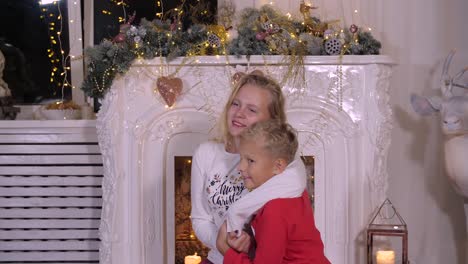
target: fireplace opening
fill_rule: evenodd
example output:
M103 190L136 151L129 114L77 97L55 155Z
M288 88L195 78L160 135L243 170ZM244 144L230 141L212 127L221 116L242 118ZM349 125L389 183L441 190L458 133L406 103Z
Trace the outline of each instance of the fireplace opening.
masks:
M305 165L307 177L307 188L309 195L309 200L310 198L312 208L314 209L315 201L315 186L314 182L315 168L315 161L314 156L301 156L301 158Z
M191 208L190 192L191 180L190 182L191 174L191 167L192 157L188 156L175 156L174 162L175 166L174 170L175 174L174 194L175 208L174 212L175 226L175 264L184 264L184 260L185 256L197 254L203 259L206 259L209 249L202 244L196 237L191 224L190 216Z
M175 239L175 264L184 264L184 260L185 256L197 254L203 259L206 259L209 249L198 240L192 227L190 218L191 206L190 194L191 178L191 170L192 156L174 156L174 199L175 203L174 207ZM301 156L306 168L307 176L307 187L312 207L314 209L314 166L315 162L313 156Z

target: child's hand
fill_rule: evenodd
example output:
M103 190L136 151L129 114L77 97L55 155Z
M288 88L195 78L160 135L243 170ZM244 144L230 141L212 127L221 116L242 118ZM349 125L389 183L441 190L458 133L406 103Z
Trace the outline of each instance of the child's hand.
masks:
M228 233L227 232L227 225L225 221L222 226L220 228L218 232L217 240L216 245L219 252L224 256L227 250L230 248L227 242Z
M239 252L241 252L248 253L250 246L251 242L251 238L250 237L246 232L242 231L241 235L239 237L233 232L228 233L227 238L227 244L232 248Z

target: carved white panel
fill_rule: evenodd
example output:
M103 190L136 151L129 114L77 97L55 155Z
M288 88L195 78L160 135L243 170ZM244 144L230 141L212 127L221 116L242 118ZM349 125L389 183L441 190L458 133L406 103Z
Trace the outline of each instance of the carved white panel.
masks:
M181 58L168 64L159 59L136 62L127 74L116 79L110 91L102 102L103 106L98 115L99 140L102 150L105 173L103 184L103 209L101 227L101 263L174 263L174 156L191 156L197 145L211 137L230 90L230 78L237 71L251 71L256 68L270 75L283 84L286 100L288 120L299 132L301 154L315 156L315 219L325 245L325 251L332 263L343 264L363 263L365 248L362 233L369 219L369 215L385 196L387 175L386 170L387 152L390 140L391 112L388 102L388 88L391 69L390 60L384 56L345 56L340 64L337 57L307 57L301 67L293 66L285 58L253 56L249 61L232 57L209 57ZM167 108L161 96L155 89L157 77L172 75L182 79L184 88L174 107Z

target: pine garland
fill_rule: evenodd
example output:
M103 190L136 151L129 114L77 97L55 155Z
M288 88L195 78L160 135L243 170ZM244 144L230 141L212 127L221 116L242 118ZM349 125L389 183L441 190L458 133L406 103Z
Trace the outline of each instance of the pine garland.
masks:
M247 8L242 12L240 22L237 28L238 37L229 42L227 40L226 30L218 25L195 24L185 31L173 21L168 20L164 21L158 20L148 21L143 18L138 26L127 26L125 31L120 33L125 35L119 41L113 40L105 40L98 45L85 49L85 55L88 59L87 74L81 88L88 96L95 98L102 98L110 87L116 75L126 73L135 59L140 58L149 60L158 57L164 57L169 61L180 56L215 55L233 55L237 56L266 55L291 55L296 56L319 55L332 55L325 45L327 41L333 41L342 45L340 54L357 55L379 54L381 43L374 38L370 32L364 32L353 25L349 30L337 30L316 18L311 16L305 16L304 21L291 20L267 5L259 9ZM353 33L352 27L356 29Z

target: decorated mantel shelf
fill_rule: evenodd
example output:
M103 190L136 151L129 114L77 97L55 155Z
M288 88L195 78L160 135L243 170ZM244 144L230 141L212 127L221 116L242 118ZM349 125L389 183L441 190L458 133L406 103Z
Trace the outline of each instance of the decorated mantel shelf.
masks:
M104 160L103 211L101 223L101 263L174 263L174 156L191 156L198 144L210 138L231 88L231 78L236 72L260 70L281 82L286 79L283 92L286 96L288 121L300 131L300 151L302 155L315 156L315 211L316 223L321 232L327 255L333 264L363 264L365 255L365 238L362 233L369 221L372 211L384 200L387 183L386 162L392 124L388 90L392 67L392 60L385 56L328 56L304 57L301 67L290 67L291 58L280 56L251 56L250 60L243 58L211 56L179 58L168 63L161 59L135 61L129 71L123 76L118 76L103 99L97 122L98 136ZM177 78L181 79L182 89L171 108L164 99L170 99L168 93L162 94L158 91L157 82L162 77L169 77L163 80L172 88L177 88Z

